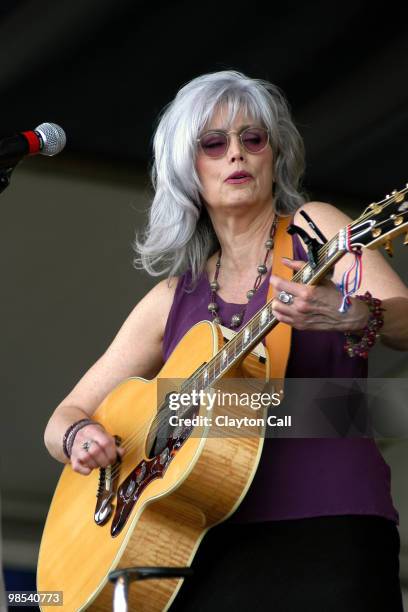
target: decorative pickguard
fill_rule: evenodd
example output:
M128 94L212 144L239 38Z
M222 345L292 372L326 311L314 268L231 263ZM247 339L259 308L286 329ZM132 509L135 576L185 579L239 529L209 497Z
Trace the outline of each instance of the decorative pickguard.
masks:
M178 436L168 438L167 442L160 454L148 460L144 459L137 465L121 484L117 492L117 496L116 511L111 524L111 533L112 537L116 537L121 531L125 525L129 516L131 513L135 504L144 490L153 480L163 477L167 468L175 455L189 436L193 428L193 426L183 427Z

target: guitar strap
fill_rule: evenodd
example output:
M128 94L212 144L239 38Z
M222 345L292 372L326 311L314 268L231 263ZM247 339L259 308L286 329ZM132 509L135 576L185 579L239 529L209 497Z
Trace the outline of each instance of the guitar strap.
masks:
M292 328L287 324L281 322L266 336L265 341L269 356L270 369L269 374L270 379L284 379L289 356L291 341L291 334ZM280 217L277 225L275 234L272 269L272 274L276 275L286 280L292 280L293 271L282 263L282 257L293 259L293 248L292 237L286 232L287 228L293 220L293 217ZM269 284L267 299L268 303L276 296L274 288Z

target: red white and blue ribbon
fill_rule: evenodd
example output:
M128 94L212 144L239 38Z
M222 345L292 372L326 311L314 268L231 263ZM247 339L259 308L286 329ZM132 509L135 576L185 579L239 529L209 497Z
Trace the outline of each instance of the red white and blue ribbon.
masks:
M350 296L354 295L356 291L360 288L362 280L362 252L360 247L355 247L353 248L350 242L350 228L348 225L346 236L346 249L350 254L354 255L354 261L348 270L344 272L341 283L338 286L343 296L342 302L338 310L343 313L347 312L351 305L351 301Z

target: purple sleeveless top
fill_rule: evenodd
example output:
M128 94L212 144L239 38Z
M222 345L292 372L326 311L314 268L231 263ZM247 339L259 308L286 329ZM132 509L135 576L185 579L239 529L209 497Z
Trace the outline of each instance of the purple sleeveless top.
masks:
M238 523L350 514L383 516L399 524L399 515L393 505L390 489L390 468L384 460L374 440L369 438L266 438L258 468L249 490L238 509L228 521ZM344 351L344 335L339 332L292 330L291 348L285 377L300 378L365 378L367 374L367 360L348 357ZM194 291L189 293L184 290L190 288L191 274L188 270L179 279L164 333L163 356L165 361L186 332L199 321L212 318L207 308L211 293L208 279L205 271L199 279ZM248 305L241 327L266 303L270 272ZM221 319L226 322L240 309L237 304L228 303L217 296ZM296 234L293 238L294 259L308 260L306 254Z

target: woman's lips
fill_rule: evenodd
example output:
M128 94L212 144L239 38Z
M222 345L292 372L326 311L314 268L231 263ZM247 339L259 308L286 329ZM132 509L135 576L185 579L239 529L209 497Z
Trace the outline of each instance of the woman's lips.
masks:
M234 178L234 177L229 178L224 181L230 184L237 184L249 182L251 179L252 181L252 177L247 175L248 176L238 177Z

